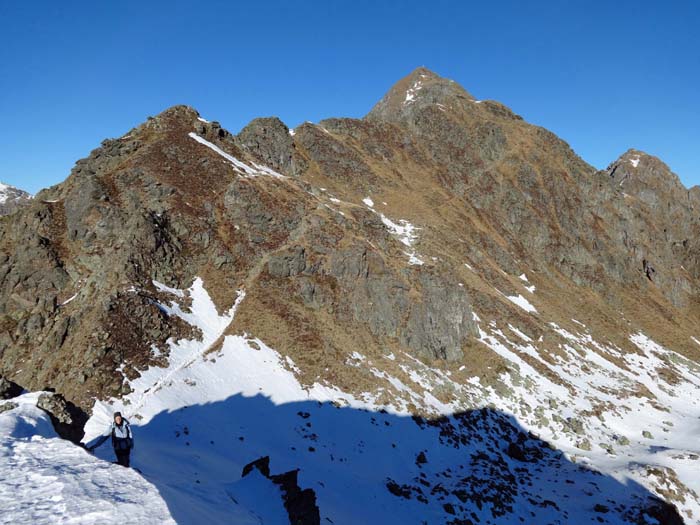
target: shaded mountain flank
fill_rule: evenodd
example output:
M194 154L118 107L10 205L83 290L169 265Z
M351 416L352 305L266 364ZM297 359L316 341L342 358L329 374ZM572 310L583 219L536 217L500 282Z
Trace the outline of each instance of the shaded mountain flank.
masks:
M456 84L421 67L397 83L363 119L333 118L290 129L277 118L257 118L235 135L186 106L174 106L118 138L109 139L78 162L65 182L44 190L0 223L0 375L31 390L53 389L88 413L97 402L128 399L154 371L172 368L174 347L182 341L207 341L206 347L186 364L226 350L230 337L263 342L280 357L279 365L311 392L316 384L419 418L443 417L489 407L512 415L523 428L560 449L567 458L618 477L629 477L667 503L665 523L679 523L675 508L690 524L700 513L697 453L685 438L698 430L700 379L699 230L700 188L687 189L660 159L631 149L600 172L585 162L562 140L495 101L478 100ZM223 328L208 332L192 305L204 289ZM397 501L413 491L414 482L395 479ZM150 388L157 393L172 377L162 374ZM466 516L476 503L467 497L459 512ZM256 448L248 461L270 454ZM512 449L515 458L528 452Z

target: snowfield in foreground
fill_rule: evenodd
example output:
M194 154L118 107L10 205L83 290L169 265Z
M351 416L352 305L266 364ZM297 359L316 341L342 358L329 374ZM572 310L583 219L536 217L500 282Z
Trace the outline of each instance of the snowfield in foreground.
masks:
M372 360L355 351L346 364L367 370L378 380L374 390L353 395L323 381L304 388L295 377L296 365L254 337L223 335L245 295L241 292L232 310L220 316L199 278L189 290L174 290L155 282L155 286L173 299L161 305L170 315L176 315L202 330L201 340L171 342L169 367L149 369L129 384L134 391L123 399L96 403L85 439L92 439L107 425L113 410L120 409L133 421L140 445L135 452L135 463L158 488L177 522L256 523L255 510L240 497L242 467L262 456L270 456L274 474L299 469L299 486L315 490L323 522L339 524L370 523L446 523L452 516L478 523L531 522L534 513L538 523L591 523L603 517L607 523L657 523L649 498L652 493L676 493L675 503L693 520L700 515L696 462L700 383L697 366L636 333L633 338L641 353L624 357L624 368L601 355L620 357L617 349L600 345L584 334L573 334L553 325L569 342L563 350L572 359L544 364L564 381L556 384L527 362L525 355L541 360L534 343L521 333L511 341L495 323L480 323L480 340L513 365L500 377L506 387L501 391L482 386L477 377L458 383L447 372L430 368L406 354ZM663 357L684 380L675 386L662 384L654 371ZM615 394L616 389L632 390L640 381L659 401ZM434 415L431 419L410 418L414 406ZM585 417L585 413L604 403L606 410L597 418ZM178 305L184 295L193 300L188 312ZM548 441L564 451L551 450ZM109 449L100 453L109 459Z
M160 308L200 329L201 339L171 341L168 368L151 367L130 383L133 392L123 398L97 403L86 426L85 443L104 432L115 409L123 412L133 425L136 445L131 461L143 474L111 464L113 454L108 443L97 450L97 458L55 436L47 416L35 406L36 394L21 396L18 407L0 414L0 444L3 456L0 506L11 523L116 523L128 515L128 523L274 525L290 523L280 488L255 470L243 478L244 465L268 455L273 475L298 470L298 486L314 491L323 524L561 523L658 524L664 519L663 507L653 494L669 496L692 524L700 517L697 436L700 431L700 367L637 333L630 336L640 353L623 355L618 349L595 342L584 331L574 334L552 323L552 329L567 341L556 360L543 361L534 341L514 326L500 327L477 316L480 341L511 364L500 376L501 387L483 386L477 376L457 382L451 372L429 367L405 353L371 358L355 351L345 363L376 378L372 391L349 394L322 380L306 388L298 382L296 364L252 336L224 335L245 295L242 291L230 311L219 313L199 278L185 291L153 283L165 298ZM667 385L657 371L663 364L678 380ZM417 406L431 417L411 417ZM642 385L649 396L636 395Z
M0 413L0 523L17 524L66 523L81 524L113 524L134 523L167 524L175 523L157 489L135 471L98 459L79 447L58 437L55 433L48 415L36 406L39 393L30 393L5 402L16 404L16 408Z

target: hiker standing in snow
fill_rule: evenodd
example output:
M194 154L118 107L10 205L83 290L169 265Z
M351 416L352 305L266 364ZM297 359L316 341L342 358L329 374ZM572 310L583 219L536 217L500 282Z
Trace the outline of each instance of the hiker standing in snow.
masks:
M130 453L134 445L133 435L128 421L122 417L121 412L114 412L114 420L110 425L107 430L94 445L87 449L91 452L101 445L111 436L114 449L118 464L126 467L130 467Z

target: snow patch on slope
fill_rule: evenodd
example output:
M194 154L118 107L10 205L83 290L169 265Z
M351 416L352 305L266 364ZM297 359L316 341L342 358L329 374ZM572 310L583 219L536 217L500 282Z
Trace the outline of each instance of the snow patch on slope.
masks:
M405 220L399 220L399 224L394 222L383 214L379 214L383 223L387 228L391 234L396 236L404 245L411 247L417 239L416 229L412 224Z
M506 298L524 310L529 313L537 313L536 308L525 298L519 294L514 296L506 296Z
M405 99L402 105L408 105L415 101L418 93L422 88L422 84L421 80L418 80L413 83L413 85L407 90Z
M188 135L197 142L209 148L230 162L233 166L235 170L249 177L254 177L262 175L266 175L278 178L284 178L284 176L269 168L252 162L253 167L252 167L233 156L227 153L217 146L191 131Z
M524 286L527 291L531 293L534 293L536 289L534 285L529 285L529 281L525 273L524 273L519 276L519 279L525 283L526 283L530 286Z
M59 306L64 306L72 302L77 296L79 292L76 292L76 293L64 301L59 304Z
M412 224L405 220L399 220L399 223L396 223L383 214L379 214L383 223L391 234L397 237L399 241L411 249L417 238L416 229ZM410 265L423 265L424 261L417 255L415 249L408 250L403 253L408 256Z
M369 197L363 198L363 203L373 211L379 215L382 222L390 233L398 239L403 244L411 249L403 253L408 256L410 265L423 265L424 261L418 256L413 246L417 238L417 228L408 221L401 219L396 223L385 215L374 210L374 201Z

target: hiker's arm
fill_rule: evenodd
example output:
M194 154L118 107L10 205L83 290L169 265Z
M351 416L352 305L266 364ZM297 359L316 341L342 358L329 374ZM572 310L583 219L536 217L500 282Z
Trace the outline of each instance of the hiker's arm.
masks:
M88 450L93 450L97 448L103 444L110 436L112 431L112 427L110 424L110 426L104 434L99 438L95 444L89 447L88 446Z

